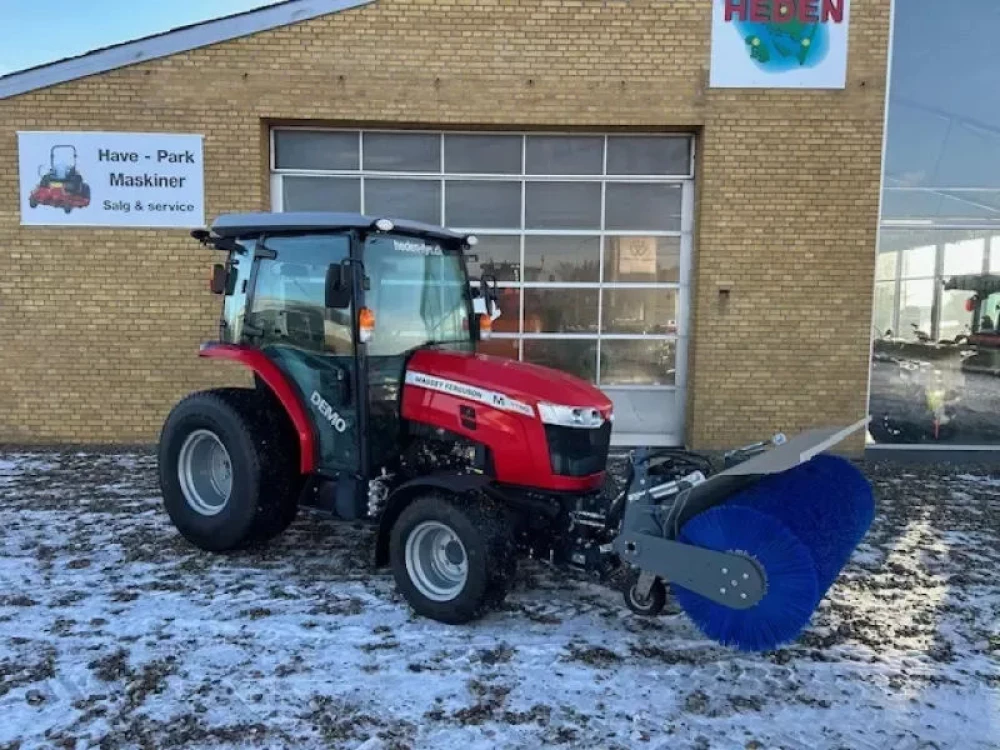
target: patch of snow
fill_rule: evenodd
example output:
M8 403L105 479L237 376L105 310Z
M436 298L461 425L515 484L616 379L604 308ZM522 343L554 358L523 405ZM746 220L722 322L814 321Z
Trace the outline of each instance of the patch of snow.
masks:
M708 641L679 612L646 621L626 611L617 592L527 564L520 584L501 610L467 626L448 626L415 617L396 594L389 573L367 568L371 533L304 514L266 550L212 556L182 541L161 510L153 459L64 455L40 470L44 478L3 489L0 523L0 746L263 747L471 750L502 747L673 748L995 748L1000 737L1000 591L991 578L1000 561L1000 530L969 510L986 502L984 488L971 483L957 499L949 482L929 489L919 479L893 484L872 530L820 607L801 642L769 655L743 655ZM33 460L0 456L1 463Z

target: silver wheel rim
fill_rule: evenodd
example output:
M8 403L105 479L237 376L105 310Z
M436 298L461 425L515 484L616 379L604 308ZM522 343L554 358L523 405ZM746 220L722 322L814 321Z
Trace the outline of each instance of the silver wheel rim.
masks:
M232 488L232 472L230 455L215 433L202 429L191 433L185 440L180 451L178 463L178 475L182 492L189 506L196 512L205 516L214 516L221 512L228 502Z
M468 559L464 546L456 533L442 522L426 521L417 526L407 538L405 553L405 560L408 576L422 595L431 600L440 602L452 600L463 590L468 577Z

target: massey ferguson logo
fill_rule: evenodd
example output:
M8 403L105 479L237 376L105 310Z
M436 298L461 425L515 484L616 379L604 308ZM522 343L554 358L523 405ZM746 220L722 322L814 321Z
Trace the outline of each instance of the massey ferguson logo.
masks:
M320 413L331 425L338 433L344 433L347 428L347 423L318 392L314 391L311 396L311 402L317 409Z

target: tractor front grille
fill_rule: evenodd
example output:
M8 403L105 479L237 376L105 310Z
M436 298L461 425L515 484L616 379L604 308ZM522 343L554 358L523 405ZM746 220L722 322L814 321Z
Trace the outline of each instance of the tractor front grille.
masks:
M612 424L608 420L599 429L588 429L549 425L544 426L549 449L550 460L553 472L558 475L574 477L588 476L604 470L609 449Z

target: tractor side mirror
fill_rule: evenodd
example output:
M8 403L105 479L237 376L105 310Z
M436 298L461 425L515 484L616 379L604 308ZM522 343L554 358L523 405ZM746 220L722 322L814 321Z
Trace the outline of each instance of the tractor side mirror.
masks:
M492 275L482 274L480 281L480 289L486 308L485 313L492 319L499 301L498 285L496 277Z
M210 289L212 293L217 295L226 294L231 294L230 287L230 275L223 264L214 264L210 281ZM235 275L233 275L233 284L235 281Z
M347 263L330 264L327 270L325 281L325 306L330 309L343 309L350 306L351 298L351 287L349 267Z

